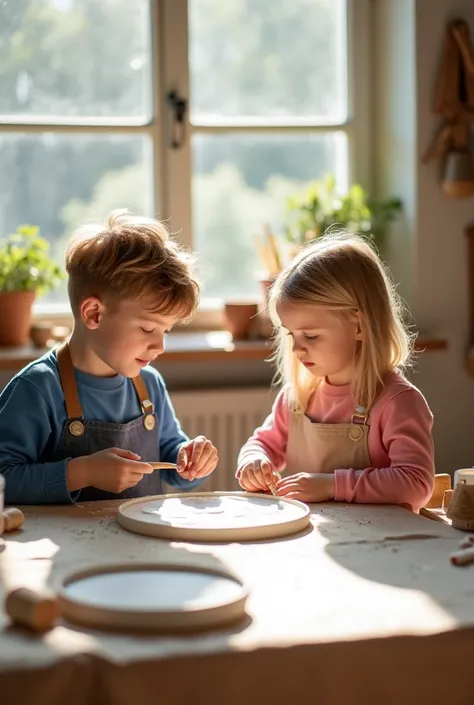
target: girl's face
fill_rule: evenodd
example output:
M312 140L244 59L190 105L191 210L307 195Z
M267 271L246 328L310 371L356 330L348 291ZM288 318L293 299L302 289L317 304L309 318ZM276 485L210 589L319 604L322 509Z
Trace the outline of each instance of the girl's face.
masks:
M277 311L282 326L291 337L293 342L293 352L301 363L316 377L325 377L329 383L336 385L343 385L351 382L354 372L356 347L362 336L358 314L349 315L312 304L296 304L288 302L280 302L277 306Z

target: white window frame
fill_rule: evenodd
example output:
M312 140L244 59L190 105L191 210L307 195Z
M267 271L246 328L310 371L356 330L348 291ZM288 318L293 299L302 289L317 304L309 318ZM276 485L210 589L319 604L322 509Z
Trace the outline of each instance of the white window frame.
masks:
M59 121L37 118L0 116L0 132L39 133L44 132L94 134L102 133L148 135L153 141L153 198L158 217L169 220L173 230L179 222L178 237L185 247L193 248L192 223L192 192L191 135L202 133L304 133L343 131L348 137L349 182L357 181L370 190L372 183L372 98L371 93L372 63L371 0L347 0L348 84L348 119L343 123L315 123L306 119L281 122L255 120L242 122L224 119L217 124L190 124L189 118L188 16L187 0L150 0L151 13L152 89L153 118L147 124L135 119L67 119ZM187 104L185 132L187 137L181 149L171 149L168 143L168 121L170 117L166 103L166 93L175 89ZM222 325L222 303L205 299L192 325L201 328L216 328ZM34 308L35 318L52 320L57 324L70 325L72 320L68 305L48 305L39 301Z

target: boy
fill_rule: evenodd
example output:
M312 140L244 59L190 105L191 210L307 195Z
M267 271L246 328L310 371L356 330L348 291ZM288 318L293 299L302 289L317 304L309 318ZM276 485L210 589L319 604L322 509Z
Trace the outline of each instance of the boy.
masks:
M164 351L164 336L176 323L192 316L198 304L200 289L192 269L192 261L169 236L166 227L157 221L131 215L124 211L116 211L109 216L104 227L90 226L79 230L67 249L68 292L74 319L74 329L68 342L23 369L7 386L0 396L0 472L6 480L5 502L11 504L42 504L135 497L162 493L161 479L174 486L189 490L216 468L218 458L215 447L203 436L189 441L176 419L162 376L149 364ZM149 463L155 461L177 463L177 470L154 470Z

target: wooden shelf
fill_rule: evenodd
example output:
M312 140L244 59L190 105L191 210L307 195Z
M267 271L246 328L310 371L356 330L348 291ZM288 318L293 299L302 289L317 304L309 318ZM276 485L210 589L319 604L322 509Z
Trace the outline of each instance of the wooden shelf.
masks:
M160 362L219 362L253 360L265 360L272 354L271 341L263 340L233 342L230 335L224 331L214 331L212 332L191 332L170 334L167 339L165 352L159 357ZM46 349L42 350L31 346L26 346L21 348L9 347L0 348L0 371L10 371L15 373L24 366L32 362L45 353ZM416 341L416 350L429 352L445 350L448 346L447 340L420 336Z
M415 347L416 351L420 352L427 351L437 351L446 350L448 347L448 341L445 339L429 338L425 338L421 336L416 340Z

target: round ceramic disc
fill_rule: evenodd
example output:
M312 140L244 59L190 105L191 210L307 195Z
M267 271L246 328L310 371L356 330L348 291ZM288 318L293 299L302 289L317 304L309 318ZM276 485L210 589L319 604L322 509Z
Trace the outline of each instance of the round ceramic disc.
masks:
M205 629L234 621L244 616L247 591L241 582L234 576L228 573L190 566L150 565L133 565L98 567L70 575L64 582L59 594L62 613L67 619L91 627L111 629L171 630Z
M174 540L195 541L235 541L256 540L280 537L302 530L309 524L310 518L309 508L301 502L268 495L239 492L202 492L204 493L161 495L131 500L119 506L117 520L125 529L137 533Z

